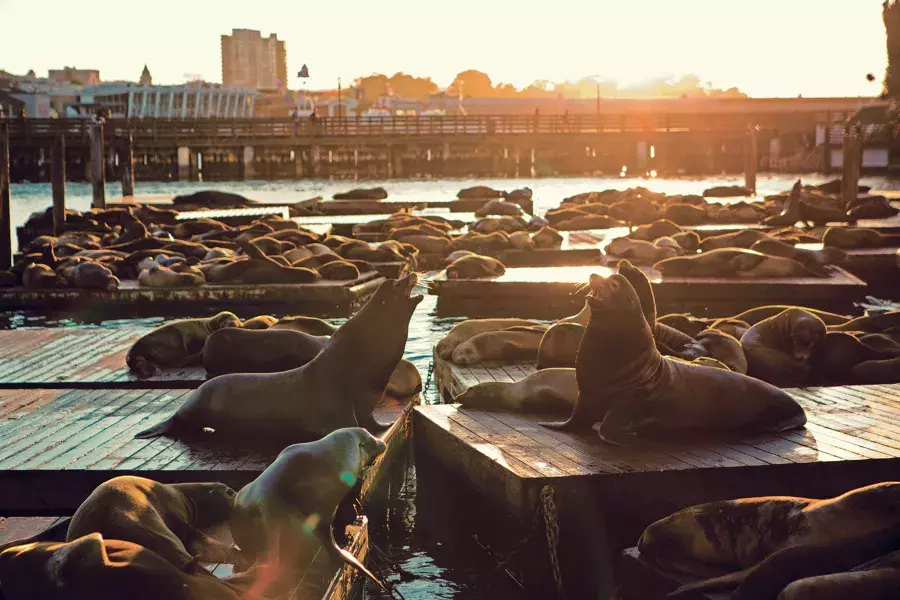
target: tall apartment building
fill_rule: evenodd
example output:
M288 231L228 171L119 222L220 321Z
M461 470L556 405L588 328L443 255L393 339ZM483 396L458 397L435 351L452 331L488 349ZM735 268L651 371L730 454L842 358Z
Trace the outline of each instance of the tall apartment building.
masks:
M264 38L258 30L233 29L232 35L221 35L223 85L268 91L283 90L287 88L287 71L285 43L278 40L276 33Z

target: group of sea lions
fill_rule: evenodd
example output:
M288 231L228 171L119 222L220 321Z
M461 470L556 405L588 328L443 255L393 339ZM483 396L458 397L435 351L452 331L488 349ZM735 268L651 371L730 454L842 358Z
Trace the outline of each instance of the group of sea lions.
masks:
M117 600L123 597L151 600L237 600L245 598L278 599L293 593L309 574L308 569L319 551L354 567L383 588L383 584L367 568L335 542L333 527L338 507L361 477L363 470L385 451L385 443L362 428L341 428L316 441L288 446L257 478L237 492L222 483L165 484L135 476L116 477L98 486L70 519L32 538L10 542L0 547L0 592L5 600ZM201 566L201 562L234 564L235 574L221 580ZM212 537L226 526L236 545L227 544Z
M889 600L897 597L900 589L900 523L897 508L900 503L900 482L886 482L852 490L835 498L819 499L779 496L720 501L685 508L647 527L638 544L642 559L666 571L699 578L697 582L677 588L669 597L706 592L729 592L731 600Z
M412 245L395 240L378 244L337 236L322 236L300 228L294 221L276 216L263 217L247 225L234 227L213 219L178 220L178 211L145 205L108 209L95 209L88 212L68 211L64 230L59 236L39 235L27 242L10 272L0 274L0 285L21 284L30 289L65 286L109 290L118 288L121 280L135 279L144 287L191 287L207 283L228 284L308 283L323 280L354 280L376 268L371 263L402 262L413 264L418 250ZM34 213L25 226L25 230L35 232L50 231L49 211L44 213Z

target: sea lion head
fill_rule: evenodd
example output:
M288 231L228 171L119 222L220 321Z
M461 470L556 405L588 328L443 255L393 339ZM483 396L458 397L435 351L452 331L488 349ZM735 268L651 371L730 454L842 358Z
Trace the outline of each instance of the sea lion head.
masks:
M199 529L206 529L224 522L230 517L234 504L236 492L224 483L194 483L172 484L171 487L180 492L185 499L191 512L190 517L191 523Z
M795 357L801 360L808 360L812 354L813 348L825 335L827 331L823 321L816 316L801 310L801 313L795 318L790 331L790 336L793 348L792 352Z
M412 292L418 282L416 274L412 273L398 279L384 281L379 286L370 301L374 305L385 304L388 302L395 303L399 306L408 306L410 314L423 299L423 294L417 294L413 295Z
M729 261L732 272L750 271L759 265L762 261L766 259L766 255L756 252L746 251L748 252L742 252L735 256Z
M387 447L385 442L379 438L374 436L364 428L355 427L339 429L329 434L319 442L327 445L333 451L343 456L350 457L351 463L342 465L349 470L340 472L340 477L349 487L353 486L364 468L374 463L375 459L386 451Z
M636 309L641 313L641 304L633 287L624 275L617 273L605 278L597 274L592 274L589 279L591 292L587 300L593 314L627 309Z
M227 327L241 327L241 321L233 312L224 311L219 313L210 319L208 327L210 332Z

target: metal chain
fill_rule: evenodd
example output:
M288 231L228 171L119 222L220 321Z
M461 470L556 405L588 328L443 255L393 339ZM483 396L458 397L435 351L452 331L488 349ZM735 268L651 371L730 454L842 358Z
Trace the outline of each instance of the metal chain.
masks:
M541 522L542 512L542 508L539 503L535 510L531 526L527 534L507 556L504 560L500 561L495 568L496 570L505 569L512 565L513 561L518 558L520 554L524 551L528 544L533 538L538 529Z
M562 580L558 555L559 533L558 516L555 504L554 491L552 487L548 485L543 487L540 496L545 526L545 530L553 575L557 589L560 598L565 598L565 592Z
M428 370L426 380L422 390L423 397L426 395L431 386L434 369L434 362L433 360L429 363Z

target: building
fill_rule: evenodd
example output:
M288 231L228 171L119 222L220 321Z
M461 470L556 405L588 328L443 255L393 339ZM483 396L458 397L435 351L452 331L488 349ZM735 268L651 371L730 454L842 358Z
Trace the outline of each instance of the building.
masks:
M83 85L99 85L101 81L99 70L87 69L79 69L67 66L62 69L56 70L49 70L48 79L56 83L62 84Z
M112 118L156 118L174 120L209 118L231 119L252 118L258 92L251 90L202 82L193 82L179 86L163 86L139 85L132 83L112 83L83 88L77 107L80 114L89 115L101 108L107 109Z
M139 79L139 85L144 86L152 86L152 77L150 73L147 65L145 64L141 75Z
M234 29L231 35L221 35L222 67L222 77L223 85L266 91L284 91L287 87L287 68L285 43L278 40L275 33L264 39L258 30Z

